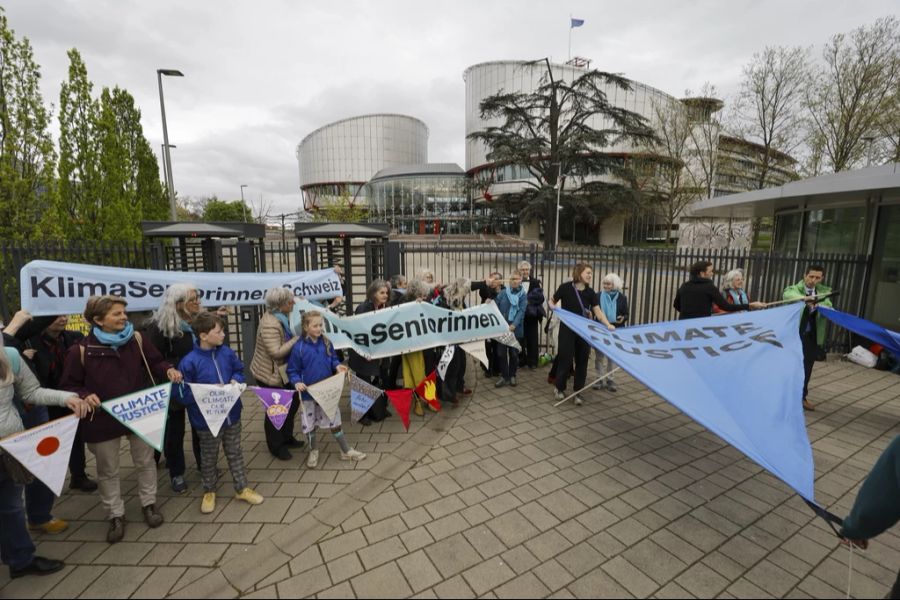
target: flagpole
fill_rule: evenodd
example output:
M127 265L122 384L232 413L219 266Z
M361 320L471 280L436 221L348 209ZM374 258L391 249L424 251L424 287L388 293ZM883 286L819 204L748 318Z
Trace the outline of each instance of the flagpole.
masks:
M621 369L621 367L616 367L608 373L604 375L592 382L588 384L583 388L574 392L570 395L565 398L554 404L554 408L562 404L601 381L608 378Z

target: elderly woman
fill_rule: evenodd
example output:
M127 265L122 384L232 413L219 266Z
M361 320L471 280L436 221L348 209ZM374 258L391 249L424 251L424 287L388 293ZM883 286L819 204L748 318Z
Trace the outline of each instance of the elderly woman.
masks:
M745 283L743 270L739 269L734 269L726 273L724 278L723 295L726 300L729 304L748 305L750 304L749 298L744 288ZM713 309L713 313L720 313L725 312L714 304Z
M93 326L90 334L67 352L61 388L77 393L82 398L98 397L102 402L151 387L162 381L182 382L182 374L163 357L150 341L135 331L127 316L125 299L117 296L106 295L89 297L84 314L85 321ZM112 544L122 540L125 532L125 504L122 497L119 470L121 439L127 436L137 476L137 488L145 523L152 528L158 527L165 521L156 508L157 479L153 448L106 411L96 411L92 419L81 422L83 438L96 459L100 499L108 514L109 526L107 541Z
M423 351L407 352L402 355L402 369L404 388L415 389L426 376L426 359ZM420 279L414 279L408 282L407 291L402 303L428 301L432 296L432 287ZM414 413L419 416L424 416L423 403L417 399L414 408Z
M257 333L255 352L250 365L251 372L260 385L272 388L282 388L290 390L285 396L293 396L285 372L287 359L300 336L295 335L290 326L290 316L295 302L291 289L280 287L273 287L266 292L265 300L267 309L260 321ZM300 403L292 398L288 416L281 430L276 429L267 417L264 421L264 426L267 446L271 454L281 460L288 460L292 457L289 448L300 448L305 443L294 438L294 421Z
M357 376L378 387L384 388L387 384L389 367L391 362L390 358L374 360L368 360L352 350L349 353L349 366ZM359 304L355 310L355 314L361 314L383 310L389 306L390 291L388 283L381 279L376 279L368 287L366 293L366 300ZM367 426L374 422L383 421L388 415L386 397L382 394L360 420L360 424Z
M600 296L600 307L609 322L618 327L624 326L629 317L628 299L622 291L623 285L621 278L616 273L609 273L601 279L602 290ZM606 375L616 368L615 363L607 356L595 350L595 366L598 376ZM611 375L592 387L596 390L606 389L611 392L618 391Z
M457 348L454 353L441 384L441 399L454 405L458 404L457 394L468 395L473 392L465 387L466 363L466 355L461 349ZM466 307L466 301L471 291L471 284L468 279L460 278L444 288L439 306L455 311L463 311Z
M539 332L540 324L546 314L543 307L545 301L541 281L531 276L532 266L529 262L524 260L518 263L518 271L522 279L522 286L526 294L526 307L522 331L524 336L519 340L522 347L519 363L533 370L537 367L539 355Z
M146 333L150 341L171 364L178 365L185 356L192 351L195 342L190 323L202 311L199 291L190 283L179 283L171 286L166 290L159 308L149 318ZM185 406L178 402L171 402L167 418L164 449L172 490L182 494L187 492L187 485L184 478L186 470L184 448L185 420ZM193 453L198 470L200 470L200 448L198 434L191 427Z
M10 456L1 456L0 461L0 556L3 562L8 565L11 579L31 574L46 575L61 570L64 566L63 561L48 559L35 555L35 547L28 532L23 501L23 482L27 477L24 470L16 464L11 471L8 461ZM0 438L5 438L23 430L23 424L13 399L33 405L67 406L79 417L83 417L91 407L100 405L96 396L83 400L72 393L42 388L33 374L17 351L11 348L4 348L0 336Z

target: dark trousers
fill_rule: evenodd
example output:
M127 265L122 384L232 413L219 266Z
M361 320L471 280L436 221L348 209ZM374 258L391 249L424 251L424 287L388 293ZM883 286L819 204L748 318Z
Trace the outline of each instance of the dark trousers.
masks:
M539 356L538 344L540 323L537 319L526 316L524 322L524 334L523 354L521 364L529 367L536 368L538 364Z
M287 417L280 431L275 427L268 418L264 418L264 428L267 447L272 455L277 456L282 447L287 443L294 439L294 432L295 418L299 407L299 403L296 392L292 395L291 405Z
M22 568L30 564L34 556L35 547L26 526L23 498L23 486L12 481L4 472L0 472L0 560L12 568L17 569Z
M499 344L493 340L486 340L485 343L486 354L488 361L488 367L485 371L488 376L493 376L499 374L499 367L497 363L497 347Z
M392 357L391 356L387 379L384 383L386 385L384 389L391 390L397 389L397 381L402 364L402 359L401 355L397 355Z
M77 428L68 464L70 473L73 479L84 479L87 477L85 468L86 462L85 444L81 436L81 428ZM67 407L59 407L51 406L47 407L49 420L53 420L73 414Z
M52 510L55 499L54 493L40 480L36 478L30 483L25 485L25 505L28 521L36 525L47 523L52 519ZM31 406L24 415L23 424L27 430L44 424L49 421L47 406Z
M457 403L457 394L465 390L466 357L464 352L461 348L457 347L446 372L446 377L442 382L442 400Z
M171 477L183 477L186 470L186 462L184 450L185 422L187 418L185 408L170 409L167 418L164 448L167 468ZM201 470L201 461L200 440L195 431L191 427L192 447L198 471Z
M498 343L497 346L497 364L502 378L507 381L516 376L519 362L519 353L515 348Z
M803 400L806 400L808 393L808 387L811 377L812 372L818 353L817 339L815 328L812 331L801 333L801 335L804 363L804 373Z
M555 386L560 391L565 391L570 369L574 358L575 366L574 391L580 390L585 387L590 350L590 346L565 325L560 324Z

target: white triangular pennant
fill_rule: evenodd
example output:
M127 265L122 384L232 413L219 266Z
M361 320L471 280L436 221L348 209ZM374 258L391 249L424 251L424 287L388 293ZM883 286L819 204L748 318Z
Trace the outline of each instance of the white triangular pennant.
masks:
M222 426L233 406L238 401L247 384L237 383L223 385L217 384L202 384L190 383L190 387L196 403L206 422L213 436L218 436Z
M339 373L310 386L306 389L312 397L323 410L329 419L333 420L337 412L346 377L345 373Z
M102 402L101 407L125 426L158 451L162 451L169 405L171 398L171 383L166 383Z
M450 365L454 355L456 346L454 344L446 347L438 364L437 371L441 379L445 379L447 370Z
M0 441L0 446L17 460L37 478L44 482L53 493L60 497L68 468L69 459L78 424L78 417L70 415L13 435Z
M470 342L472 343L461 344L458 346L467 353L474 357L482 363L485 368L489 368L489 363L484 342Z

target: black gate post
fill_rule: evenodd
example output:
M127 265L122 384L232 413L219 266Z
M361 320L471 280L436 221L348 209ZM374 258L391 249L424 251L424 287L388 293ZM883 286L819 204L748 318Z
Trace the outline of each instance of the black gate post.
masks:
M240 323L242 344L241 355L243 361L248 367L245 371L245 375L250 381L252 377L249 371L249 365L255 351L255 342L258 323L258 314L256 306L238 306L238 312ZM251 273L256 272L254 262L254 246L253 242L240 239L237 243L237 259L238 273Z

